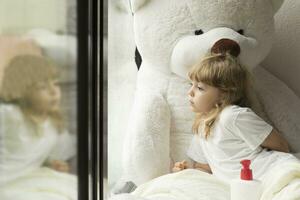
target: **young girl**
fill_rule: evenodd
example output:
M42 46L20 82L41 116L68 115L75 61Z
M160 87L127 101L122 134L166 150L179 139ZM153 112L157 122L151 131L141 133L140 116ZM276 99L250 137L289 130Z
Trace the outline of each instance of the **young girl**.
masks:
M254 178L259 179L274 165L284 162L299 162L289 151L288 143L273 127L264 121L251 110L251 102L249 97L250 75L246 68L240 64L237 58L233 57L229 54L211 54L193 67L189 73L189 77L192 82L188 95L192 111L196 113L196 118L193 127L194 135L189 148L187 154L194 162L193 167L213 174L224 181L228 181L239 178L241 166L240 161L244 159L252 160L251 167L254 174ZM188 167L186 161L176 163L172 171L179 171Z
M44 190L40 188L45 186L47 191L55 191L52 187L57 186L57 192L61 194L61 188L66 187L66 180L64 180L64 185L60 185L59 180L63 179L72 180L69 184L74 186L74 189L68 191L76 191L75 179L61 173L58 174L50 168L63 172L69 172L69 167L66 161L74 156L76 148L74 135L70 135L65 129L60 107L61 92L58 83L58 71L55 64L45 57L29 55L23 55L14 57L5 69L0 91L0 184L2 188L0 192L1 199L7 199L14 198L20 192L17 187L18 185L23 188L22 191L25 196L26 186L30 186L29 191L33 191L33 185L37 184L35 196ZM55 184L49 183L52 179L58 182ZM47 188L47 183L52 186ZM47 169L42 167L47 165ZM41 176L41 179L36 178Z

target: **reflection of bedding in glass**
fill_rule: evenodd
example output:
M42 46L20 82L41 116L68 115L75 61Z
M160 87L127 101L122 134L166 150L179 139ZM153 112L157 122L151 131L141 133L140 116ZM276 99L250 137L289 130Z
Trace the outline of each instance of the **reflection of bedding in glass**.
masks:
M75 136L65 131L59 134L57 130L50 120L46 120L34 127L25 117L19 107L11 104L1 104L0 107L0 186L0 200L17 199L30 195L24 199L35 199L32 197L40 197L38 199L60 199L75 199L77 192L77 188L76 177L73 175L56 171L50 168L42 167L45 162L49 159L67 160L73 157L76 153Z

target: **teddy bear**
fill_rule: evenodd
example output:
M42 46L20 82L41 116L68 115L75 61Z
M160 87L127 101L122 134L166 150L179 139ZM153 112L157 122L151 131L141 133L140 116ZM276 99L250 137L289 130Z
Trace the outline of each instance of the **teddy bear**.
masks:
M271 50L274 34L274 16L285 0L281 0L172 0L119 0L133 15L133 24L136 49L141 58L141 63L137 75L135 96L127 127L123 148L122 173L122 181L131 181L138 185L156 177L169 173L171 168L175 162L185 160L192 162L185 154L193 133L191 129L193 123L194 115L190 110L187 94L189 87L189 81L187 77L187 73L191 66L198 61L213 48L223 49L231 51L233 46L238 46L239 50L237 55L241 62L252 71L255 79L257 79L253 94L256 112L280 131L292 144L292 150L300 152L297 142L293 141L300 129L299 123L300 109L300 99L296 96L275 77L259 65ZM281 101L285 101L293 99L293 105L275 104ZM288 121L283 121L288 116Z

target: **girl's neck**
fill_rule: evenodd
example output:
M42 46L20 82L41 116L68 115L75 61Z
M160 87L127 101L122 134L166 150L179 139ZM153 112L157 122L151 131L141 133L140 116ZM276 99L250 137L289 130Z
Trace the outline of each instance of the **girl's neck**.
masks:
M48 116L45 114L38 114L34 113L32 114L31 115L31 119L35 122L39 124L45 122Z
M46 112L42 112L38 111L28 108L23 108L23 110L30 119L34 122L38 124L45 122L48 117L48 114Z

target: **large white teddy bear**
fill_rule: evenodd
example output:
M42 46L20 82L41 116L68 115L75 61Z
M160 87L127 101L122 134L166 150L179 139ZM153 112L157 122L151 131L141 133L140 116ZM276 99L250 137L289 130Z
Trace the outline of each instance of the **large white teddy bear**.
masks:
M274 34L274 16L284 0L130 0L124 0L124 6L128 5L133 14L135 43L142 59L142 63L137 75L135 98L124 143L123 158L123 181L132 181L138 185L154 178L170 172L170 168L175 161L189 160L185 154L192 136L191 129L194 117L189 107L187 92L189 88L187 73L190 67L214 47L229 49L236 44L241 48L238 57L244 65L253 71L258 83L257 94L272 124L287 137L294 151L300 151L298 145L300 136L295 135L300 133L300 100L281 82L261 67L257 67L270 51ZM284 104L289 101L293 101L288 105ZM298 136L298 141L294 140Z

